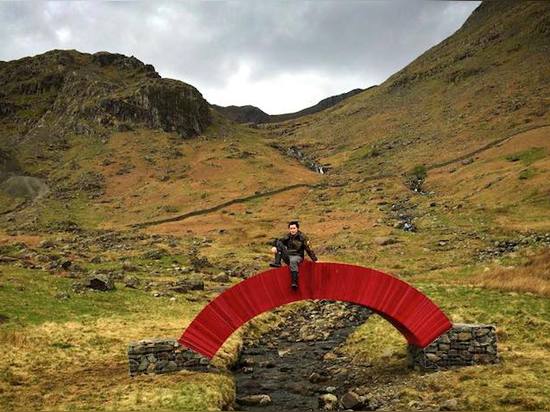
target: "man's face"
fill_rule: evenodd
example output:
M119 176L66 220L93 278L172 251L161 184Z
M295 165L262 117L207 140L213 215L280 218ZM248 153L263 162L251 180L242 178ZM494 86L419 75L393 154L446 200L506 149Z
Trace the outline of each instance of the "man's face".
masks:
M289 233L292 235L296 235L296 234L298 230L297 226L294 224L290 225L289 226Z

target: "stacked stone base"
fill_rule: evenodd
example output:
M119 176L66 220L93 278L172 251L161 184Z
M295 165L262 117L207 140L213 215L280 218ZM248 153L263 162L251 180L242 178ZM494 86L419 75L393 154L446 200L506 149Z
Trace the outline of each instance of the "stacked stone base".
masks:
M417 370L435 370L480 364L489 364L499 362L497 347L496 327L492 325L454 324L452 328L424 349L411 345L408 349L410 365Z
M196 371L208 371L215 368L210 363L209 359L191 350L184 348L174 339L146 339L135 342L131 342L128 347L129 372L132 376L145 373L154 373L158 374L162 373L173 372L184 369Z

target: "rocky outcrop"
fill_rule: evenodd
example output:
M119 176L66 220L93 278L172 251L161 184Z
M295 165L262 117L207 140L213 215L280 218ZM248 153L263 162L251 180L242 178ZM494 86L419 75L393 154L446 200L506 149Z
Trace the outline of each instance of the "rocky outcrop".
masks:
M11 129L20 131L19 141L28 138L61 135L71 132L89 135L99 135L118 130L129 130L138 125L177 133L186 139L201 133L211 123L210 106L197 89L181 81L161 78L152 65L145 64L133 56L103 52L93 54L81 53L75 50L53 50L43 54L4 63L0 68L0 85L4 92L0 96L0 116L19 125Z

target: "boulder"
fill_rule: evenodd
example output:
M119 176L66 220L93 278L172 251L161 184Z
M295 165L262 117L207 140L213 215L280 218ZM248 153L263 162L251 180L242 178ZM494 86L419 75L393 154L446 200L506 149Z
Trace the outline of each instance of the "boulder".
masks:
M170 289L171 290L178 293L185 293L191 290L204 290L204 282L199 279L181 279L176 281Z
M86 279L83 284L84 287L100 291L105 291L114 290L115 288L114 282L107 276L101 274L97 274Z
M321 395L320 395L318 399L318 405L320 409L327 410L336 410L338 405L338 401L337 397L333 394L329 393Z

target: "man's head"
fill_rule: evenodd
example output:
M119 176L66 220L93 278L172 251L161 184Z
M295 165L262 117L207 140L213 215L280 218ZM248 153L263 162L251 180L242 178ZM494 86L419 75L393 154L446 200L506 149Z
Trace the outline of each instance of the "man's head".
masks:
M297 221L290 221L288 224L289 233L292 235L294 235L298 232L299 226L299 222Z

